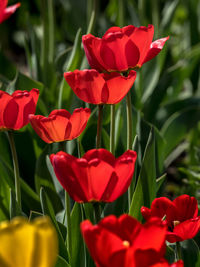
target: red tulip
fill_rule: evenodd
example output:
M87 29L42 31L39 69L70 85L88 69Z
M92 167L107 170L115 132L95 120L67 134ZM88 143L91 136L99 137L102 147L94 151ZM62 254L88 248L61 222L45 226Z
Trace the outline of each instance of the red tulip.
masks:
M10 96L7 92L1 91L0 92L0 130L10 130L8 129L18 130L25 126L25 125L29 123L29 119L28 116L35 113L37 101L39 96L39 90L37 89L32 89L30 92L17 90L11 95Z
M110 73L112 74L104 73L100 73L93 69L91 70L76 70L73 72L68 72L64 73L65 80L66 80L76 95L82 100L89 103L96 104L115 104L121 101L125 96L128 92L132 86L136 78L136 71L131 71L127 77L123 76L118 73Z
M86 152L82 158L78 158L61 151L56 154L51 154L50 159L56 175L59 181L63 187L76 202L87 202L96 201L111 202L115 200L124 193L126 192L132 180L136 158L136 152L129 150L116 159L110 152L104 149L93 149Z
M156 218L152 219L143 225L134 218L126 214L125 214L117 218L112 215L106 217L99 222L98 225L93 225L87 220L81 223L81 231L87 246L93 259L98 267L108 267L112 266L117 267L155 267L164 266L166 267L171 266L163 259L165 252L166 225Z
M200 217L198 217L198 207L197 200L193 197L188 196L190 195L184 195L177 197L174 201L170 201L170 200L164 197L158 198L153 201L150 209L142 206L141 210L143 217L147 220L152 217L158 217L164 220L165 219L168 225L167 240L172 243L174 242L181 241L192 238L199 232L200 226Z
M48 117L46 117L39 115L29 115L30 122L33 128L40 138L46 142L46 143L59 142L67 140L71 140L78 137L82 133L86 126L90 115L90 109L86 108L78 108L80 109L75 109L72 115L66 110L63 109L59 110L55 110L50 113Z
M9 18L16 10L16 9L22 4L18 3L14 5L12 5L8 7L7 8L8 0L0 0L0 23L1 23L5 20Z
M82 38L84 49L89 63L91 67L100 71L105 70L109 72L114 71L118 71L123 72L133 68L140 67L146 62L150 60L156 56L162 49L165 43L170 37L166 37L152 42L153 39L154 29L153 25L149 25L148 27L142 27L144 26L138 28L132 25L121 28L117 27L112 27L103 35L102 39L94 36L90 34L84 35Z

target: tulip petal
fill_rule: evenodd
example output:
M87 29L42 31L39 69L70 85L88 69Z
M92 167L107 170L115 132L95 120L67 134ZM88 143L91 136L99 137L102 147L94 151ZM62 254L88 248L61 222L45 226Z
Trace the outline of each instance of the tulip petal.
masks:
M101 43L101 39L99 38L94 37L92 34L87 34L89 35L83 35L82 38L83 45L88 62L91 68L99 71L103 71L106 67L101 57L99 56L100 52Z
M22 4L18 3L14 5L12 5L8 7L3 10L3 12L2 14L1 7L0 8L0 23L1 23L5 20L9 18L16 10L16 9L20 7L20 5ZM7 1L3 0L5 6L5 2L7 7Z
M46 117L39 115L29 115L30 122L33 128L40 137L42 139L47 143L58 142L64 141L67 140L71 140L79 136L85 128L90 115L90 109L85 108L87 109L79 108L81 109L75 109L73 114L72 115L66 110L62 109L58 110L54 110L50 113L48 117Z
M59 181L63 187L75 201L80 202L87 202L90 198L90 193L88 189L88 182L87 169L88 165L86 160L78 159L73 156L61 151L56 154L51 154L50 159L52 164L56 175Z
M17 120L13 129L17 130L28 124L29 120L29 116L30 114L34 114L36 110L36 105L39 95L39 90L37 89L32 89L30 92L26 91L24 91L16 90L12 95L13 98L17 104L19 108L18 114L17 116Z
M157 40L152 43L151 42L150 48L147 53L147 54L142 63L143 64L149 61L157 55L162 50L165 43L169 38L169 35L168 37L162 38Z
M134 171L135 163L137 156L136 152L134 151L128 150L116 160L115 167L115 171L117 175L118 179L117 183L114 189L113 190L112 196L110 197L110 201L113 201L121 195L127 191L132 179Z
M161 221L155 218L143 225L134 218L126 214L125 214L117 218L113 215L106 217L99 222L98 225L93 226L88 220L81 223L81 231L87 246L88 246L90 253L97 266L102 266L107 267L114 266L119 267L123 266L127 267L146 266L150 266L157 263L164 263L165 246L166 226ZM170 265L162 265L168 267ZM161 264L156 266L162 266Z
M88 181L91 192L92 198L91 200L104 201L110 198L113 190L113 186L115 186L117 182L117 178L114 174L114 168L109 164L96 158L88 162L89 166L88 172L88 176L89 180ZM111 193L109 189L105 189L108 187L112 189ZM111 183L111 186L109 186L109 183ZM105 194L105 190L108 191ZM101 198L104 197L104 199Z
M84 71L75 70L74 72L70 72L64 73L65 80L66 80L76 95L82 100L89 103L98 104L102 103L101 98L102 89L105 85L105 81L101 75L95 70L82 70Z
M128 92L132 86L136 78L136 72L132 71L129 73L128 77L123 76L118 73L114 73L108 74L99 73L95 70L86 70L82 71L76 70L73 72L68 72L64 74L66 80L76 95L82 100L89 103L96 104L115 104L122 100Z
M15 127L15 126L17 119L19 108L17 104L14 100L12 96L11 96L7 93L3 91L0 91L0 108L1 106L0 113L0 129L9 129Z
M198 217L194 219L187 220L181 223L174 227L173 233L167 233L167 240L172 243L175 242L193 238L199 232L200 228L200 217Z
M106 81L109 92L109 97L107 101L107 104L114 104L118 103L126 96L133 84L136 78L136 72L134 71L130 71L129 75L127 77L119 75L120 74L114 73L108 74L104 74L104 78Z
M153 39L154 30L154 26L152 25L148 25L148 27L144 27L142 26L138 28L135 28L135 30L131 36L130 37L131 41L136 45L139 50L139 56L138 65L140 68L142 64L144 60L144 59L148 52Z
M37 218L32 224L23 218L16 218L9 222L2 222L0 225L0 237L1 241L0 254L0 265L8 267L20 267L24 266L29 267L35 266L40 267L53 267L55 263L58 251L58 243L56 233L48 218L44 217L40 218Z
M102 161L104 161L110 164L110 165L114 167L115 163L115 158L111 152L105 149L90 149L92 150L88 150L84 155L83 158L87 160L88 161L93 160L91 159L97 158Z
M177 211L176 216L176 220L180 221L181 222L187 220L187 219L196 218L198 214L198 205L197 200L193 197L188 196L190 195L182 195L178 197L173 201L173 202L176 207Z
M83 132L86 127L91 112L90 109L86 108L85 109L81 108L75 110L74 111L70 118L70 122L72 126L71 132L69 138L70 140L76 138Z

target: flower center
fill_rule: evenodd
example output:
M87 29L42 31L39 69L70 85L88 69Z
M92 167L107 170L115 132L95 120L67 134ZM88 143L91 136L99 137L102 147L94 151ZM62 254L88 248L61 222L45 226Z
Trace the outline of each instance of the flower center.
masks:
M180 221L173 221L173 224L175 228L179 223L180 225Z
M130 245L129 241L125 240L124 239L123 244L127 249Z

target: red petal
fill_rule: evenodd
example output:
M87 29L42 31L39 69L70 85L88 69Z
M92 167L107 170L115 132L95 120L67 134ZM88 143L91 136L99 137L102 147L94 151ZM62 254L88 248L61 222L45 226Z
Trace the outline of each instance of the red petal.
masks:
M193 238L199 232L200 226L200 217L195 218L197 219L192 219L185 221L181 223L174 227L173 234L179 237L179 240L176 241L182 241L184 240ZM173 240L169 239L172 240L168 242L170 242ZM175 241L176 240L172 241L175 242Z
M113 191L113 187L110 187L109 184L111 183L112 186L116 186L115 185L117 181L116 180L115 174L113 177L114 169L110 164L109 164L96 158L96 159L91 160L87 163L89 164L88 175L89 181L88 181L91 192L92 200L100 201L104 201L110 198L110 194L111 195ZM107 191L107 193L105 196L105 191ZM107 187L109 187L110 188L108 190ZM103 200L102 196L104 196Z
M88 165L86 161L87 160L78 159L73 156L68 154L64 152L59 152L56 154L52 154L50 157L51 162L53 166L55 173L59 181L63 187L75 201L80 202L88 202L90 199L88 189L87 169Z
M153 25L148 25L148 27L143 27L135 28L134 32L133 33L130 37L131 41L136 45L139 50L139 58L138 65L141 66L148 52L153 39L154 29Z
M69 140L71 140L78 137L84 130L86 126L91 113L90 109L86 108L85 109L81 108L77 109L76 108L71 116L70 121L72 126L71 133L69 137Z
M85 241L96 264L99 264L99 266L103 266L107 267L110 266L110 258L113 254L118 253L120 253L122 257L125 255L120 252L126 250L126 248L123 244L122 240L119 237L108 230L102 225L101 224L97 226L92 226L90 222L86 221L85 221L81 223L81 230L84 237ZM109 222L109 220L113 221L114 217L113 215L106 217L106 221Z
M136 78L136 72L132 71L129 73L128 77L121 76L119 73L103 74L98 73L96 70L88 70L80 71L76 70L73 72L68 72L64 74L66 80L72 89L79 98L84 101L89 103L96 104L116 104L125 96L132 86Z
M97 158L102 161L105 161L106 162L114 167L116 159L115 158L112 153L107 150L102 148L103 149L92 149L86 152L83 157L84 158L88 161L92 160L93 159Z
M100 49L100 56L107 67L106 70L109 71L126 71L129 67L135 67L139 59L139 52L138 48L125 32L115 32L105 35L102 39ZM130 66L129 63L133 64Z
M198 207L197 200L193 197L188 196L190 195L182 195L178 197L173 201L173 202L176 207L177 211L175 218L177 220L181 222L192 218L196 218L198 214Z
M18 3L17 4L10 6L4 9L2 13L2 6L0 6L0 23L1 23L5 20L9 18L16 10L19 6L20 8L20 5L22 4ZM5 2L7 7L7 1L3 0L3 4L5 7ZM1 1L2 3L2 0Z
M29 116L29 120L31 124L32 127L37 134L41 139L47 143L52 143L53 141L52 137L49 134L42 122L42 121L44 118L44 117L40 115L36 115L30 114Z
M66 117L64 117L65 110L56 110L52 112L51 112L49 116L48 117L38 116L29 116L32 126L37 133L40 137L42 139L46 142L49 143L56 142L60 142L69 139L69 138L71 131L72 126L71 123L67 117L68 117L68 111L66 111ZM57 114L62 114L60 115L55 115Z
M13 98L17 104L19 108L19 110L17 120L13 129L17 130L23 127L27 124L29 123L29 116L30 114L34 114L36 110L36 104L38 99L39 93L40 92L36 89L33 89L29 92L25 90L25 91L16 90L12 95Z
M0 91L0 108L1 106L0 113L0 128L11 129L13 129L16 123L18 114L19 108L17 104L12 97L7 93L3 91Z
M104 74L104 78L106 81L109 93L109 96L107 101L106 104L115 104L121 101L126 95L132 86L136 78L136 72L131 70L128 76L129 77L122 76L119 74L118 73Z
M100 56L100 51L101 39L99 38L97 38L90 34L86 35L85 34L82 38L83 45L88 62L91 68L100 71L102 71L107 68L106 67L103 61Z
M149 220L151 217L151 209L150 209L146 207L142 206L141 209L141 213L143 217L145 220Z
M75 70L74 72L70 72L64 73L65 80L66 80L76 95L82 100L89 103L96 104L101 104L102 102L102 90L105 84L105 80L104 80L102 75L95 70L82 70L84 71Z
M133 176L136 158L137 158L137 155L135 151L128 150L117 159L115 165L115 171L117 175L118 179L117 183L114 189L110 198L110 201L113 201L127 191L128 188L131 182Z
M164 256L163 246L164 247L165 247L166 229L166 225L160 222L161 221L155 218L152 218L151 220L145 223L138 234L135 238L134 241L134 245L135 249L143 250L147 250L149 249L153 250L159 254L159 255L163 253Z
M157 198L152 202L151 207L151 216L155 216L161 218L161 219L165 216L167 216L167 221L171 221L171 214L175 215L175 208L172 202L168 198L164 197L159 197L161 198Z
M184 267L184 262L181 260L180 260L176 262L171 264L170 267Z
M151 44L150 48L147 53L147 54L142 63L143 64L155 57L159 52L160 54L161 49L162 50L165 43L169 38L169 35L168 37L162 38L157 40L152 43Z

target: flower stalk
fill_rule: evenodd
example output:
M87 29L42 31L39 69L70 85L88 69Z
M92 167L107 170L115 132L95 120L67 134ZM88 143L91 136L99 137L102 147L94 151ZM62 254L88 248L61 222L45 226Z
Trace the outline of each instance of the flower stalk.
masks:
M65 190L65 208L67 224L67 232L66 245L68 250L69 256L69 261L71 260L72 250L72 245L71 228L71 219L70 215L71 211L70 204L70 199L69 195Z
M176 242L176 259L177 261L182 259L181 252L181 247L180 242Z
M11 131L7 131L8 138L11 150L13 163L14 168L15 186L16 200L18 204L20 211L22 210L21 201L21 196L20 181L19 168L17 154L15 145L14 141L13 132Z
M96 147L98 150L101 146L101 135L102 127L103 111L103 105L98 105L98 115L97 130L97 136L96 143Z
M110 129L110 151L114 156L115 150L115 105L112 105L110 106L111 110L111 114Z
M98 224L98 223L101 219L101 210L100 203L98 202L94 202L93 204L94 212L94 216L96 224Z

